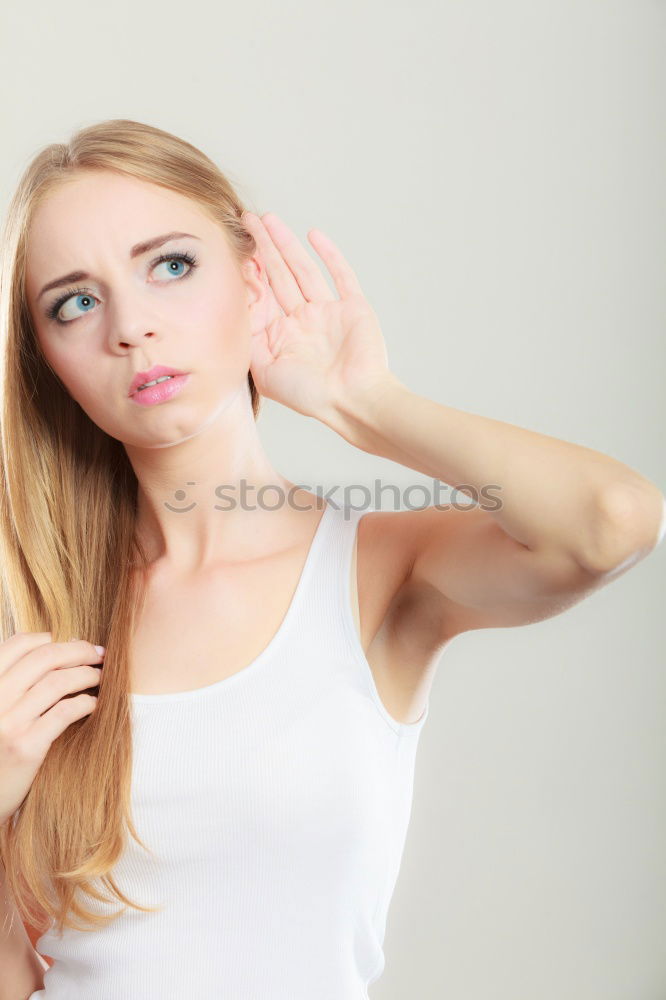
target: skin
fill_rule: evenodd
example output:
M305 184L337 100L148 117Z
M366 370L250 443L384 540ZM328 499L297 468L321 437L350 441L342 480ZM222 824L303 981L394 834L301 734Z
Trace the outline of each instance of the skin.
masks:
M164 579L194 577L222 562L247 560L274 550L277 539L302 537L304 515L285 504L274 510L214 509L215 488L221 484L281 485L285 492L294 485L275 471L260 443L247 389L247 372L255 361L259 392L300 412L321 419L353 445L449 483L510 484L504 508L496 517L484 511L449 516L437 510L368 514L360 530L373 553L374 570L366 561L359 579L364 609L361 640L384 703L393 717L410 724L422 716L443 644L464 630L530 623L557 613L633 562L653 544L657 516L663 518L664 497L643 479L637 492L651 501L638 537L623 494L600 546L580 545L573 531L586 509L597 524L597 507L586 503L591 452L418 398L390 376L380 329L362 300L355 276L331 241L319 234L311 241L326 263L344 302L340 306L290 230L275 215L245 219L268 263L268 276L259 253L239 266L221 229L192 201L166 189L117 174L98 172L74 177L51 194L36 212L28 242L26 294L41 350L73 398L99 427L123 444L139 481L139 533ZM132 375L158 362L192 373L187 387L169 403L142 408L127 398ZM62 292L55 289L37 301L43 284L75 268L91 272L94 280L80 283L97 299L94 308L61 327L45 311ZM133 244L172 229L196 234L200 240L180 239L132 260L128 251ZM168 273L168 263L149 266L158 254L185 250L196 253L199 266L183 278ZM634 485L634 474L596 453L599 490L618 473ZM197 504L185 515L172 514L165 505L181 489ZM273 306L267 275L286 316L265 336ZM195 593L191 614L177 593L178 615L190 621L202 606ZM152 640L160 645L166 618L159 613ZM552 484L559 484L562 502L553 502ZM250 654L242 650L236 660L246 664ZM389 600L402 593L391 615ZM77 313L73 297L68 304L70 317ZM595 569L589 570L588 551L595 556Z
M216 486L278 484L286 491L294 485L276 471L261 445L251 407L247 378L252 356L252 337L265 327L270 292L260 254L239 265L222 229L194 201L168 189L112 172L96 171L75 176L50 193L35 213L28 239L26 283L28 306L42 351L68 391L95 424L124 445L139 482L138 531L156 565L179 575L195 574L223 558L235 560L270 551L278 539L302 537L304 515L286 503L271 511L256 504L257 493L248 493L247 511L238 503L232 509L216 510ZM127 397L133 374L161 363L191 373L189 382L173 401L142 408ZM173 230L193 234L200 239L179 238L132 260L128 250L135 243ZM60 307L60 317L70 321L62 326L47 316L47 308L71 287L88 290L95 300L87 311L75 295ZM49 291L37 300L44 284L79 268L94 278ZM192 252L199 262L196 268L164 262L151 266L160 253ZM273 489L265 494L266 508L278 503ZM180 509L197 504L183 515L169 511L164 504ZM298 502L302 506L314 495L300 491ZM185 498L174 499L177 489L185 491ZM235 490L225 489L225 495L240 497ZM313 509L313 522L321 515Z
M445 642L466 630L531 623L559 613L652 550L665 503L657 486L607 455L515 426L448 407L413 393L390 371L380 324L347 260L329 237L315 229L307 234L334 281L339 299L291 230L274 213L243 218L257 241L257 254L239 267L221 230L193 201L146 182L103 171L74 177L51 194L35 214L28 245L27 301L42 350L70 393L99 427L123 443L139 480L139 532L164 580L197 579L204 571L303 546L304 530L310 540L321 511L314 495L301 490L296 502L311 501L308 515L292 503L215 511L215 488L223 484L294 487L273 468L260 443L246 388L249 369L261 395L323 422L351 444L449 484L471 484L478 498L487 482L501 489L502 503L496 510L420 510L367 513L359 528L358 545L370 556L359 565L362 645L377 677L383 674L400 697L399 711L419 715L432 680L434 662ZM63 327L48 319L37 297L42 284L79 267L95 276L85 287L98 304ZM144 409L126 397L133 374L158 362L192 373L189 384L170 402ZM166 263L151 271L150 261L165 251L194 250L200 265L188 278L168 276ZM129 248L135 243L174 229L198 235L130 260ZM165 508L178 489L198 504L184 516ZM235 658L240 665L248 661L244 647ZM277 601L280 586L269 591Z
M169 675L168 664L182 662L175 641L165 641L164 624L173 615L188 621L201 612L201 585L221 596L216 605L227 610L229 620L215 616L227 642L226 668L230 673L258 653L262 635L244 628L236 646L229 646L233 623L242 620L248 593L260 593L267 623L279 622L284 614L284 595L291 592L322 511L315 494L298 490L292 504L277 505L274 489L265 494L268 508L215 510L215 487L248 483L256 489L245 506L252 507L259 487L276 484L286 492L295 485L277 472L260 444L246 380L250 367L261 394L314 417L313 404L328 406L327 385L338 384L322 364L303 368L296 379L282 361L265 374L271 361L267 329L282 310L271 290L264 260L275 262L275 250L260 230L256 255L239 264L222 229L194 201L159 186L105 170L74 175L50 193L34 214L27 242L26 281L27 304L41 351L68 391L95 424L124 445L139 482L138 532L149 553L148 583L155 598L155 614L150 602L136 640L142 674L135 679L141 689L203 685L218 677ZM191 373L189 384L169 402L143 408L127 397L133 374L160 363ZM372 576L381 583L371 588L367 565L359 587L374 599L367 603L363 643L366 649L386 610L388 589L398 585L402 563L383 545L378 549L391 564ZM385 350L378 330L348 368L373 379L385 372ZM171 230L193 234L200 239L179 238L132 260L128 250L136 243ZM179 251L193 252L199 265L191 272L185 263L170 275L168 262L154 263L156 256ZM89 293L93 303L88 307L73 294L57 310L63 326L47 315L53 303L76 287ZM44 285L76 269L92 276L40 294ZM255 563L263 577L270 572L271 585L249 583L240 566ZM211 625L201 629L202 649L214 648L219 639ZM358 628L355 552L351 570L352 607ZM345 352L327 352L326 331L319 330L322 354L350 361ZM334 307L333 296L321 277L314 291ZM393 712L403 708L380 679L380 688ZM152 677L146 671L157 661L164 676ZM185 514L172 513L167 507L188 507L197 504ZM176 490L185 490L186 498L176 499ZM286 302L282 282L277 295Z

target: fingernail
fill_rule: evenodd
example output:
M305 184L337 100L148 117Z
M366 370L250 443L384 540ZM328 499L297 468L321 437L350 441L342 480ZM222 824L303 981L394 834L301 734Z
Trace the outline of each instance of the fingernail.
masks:
M105 652L105 647L100 645L95 645L95 647L94 647L98 653L98 654L103 655Z

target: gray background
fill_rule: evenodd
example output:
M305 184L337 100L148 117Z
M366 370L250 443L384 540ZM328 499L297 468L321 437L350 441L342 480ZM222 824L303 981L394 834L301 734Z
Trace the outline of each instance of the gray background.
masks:
M666 172L666 4L657 0L457 0L405 3L291 0L238 3L61 3L5 4L0 53L3 147L0 194L4 208L20 172L36 150L90 122L122 116L158 125L200 146L222 167L252 210L280 214L308 247L307 229L321 228L341 246L381 320L392 370L415 392L461 409L510 422L611 454L666 488L663 445L665 356ZM666 996L666 692L663 615L666 544L627 574L559 617L522 628L488 630L459 636L442 654L419 750L412 822L387 928L386 971L369 992L373 1000L663 1000ZM260 420L262 439L280 472L309 487L382 480L404 486L430 482L415 472L353 448L324 426L267 399Z

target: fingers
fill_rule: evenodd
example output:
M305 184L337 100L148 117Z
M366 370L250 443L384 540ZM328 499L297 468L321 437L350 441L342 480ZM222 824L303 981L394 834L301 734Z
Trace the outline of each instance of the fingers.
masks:
M17 632L8 637L0 646L0 676L6 673L14 664L18 658L42 645L50 644L52 639L51 632Z
M354 271L342 253L331 238L318 229L311 229L308 234L308 238L316 251L322 258L331 274L341 299L354 294L363 294L360 284Z
M17 727L22 728L36 721L47 711L62 700L68 701L83 694L90 694L94 697L98 696L97 688L101 679L101 667L81 665L72 667L66 670L52 670L36 684L32 686L7 715Z
M4 708L11 709L25 694L34 685L49 673L66 673L68 668L86 664L98 664L105 656L97 652L95 646L85 640L78 640L67 642L54 642L49 639L50 633L42 634L33 633L26 636L17 635L6 641L0 646L0 703Z
M321 271L290 228L274 213L266 213L260 218L252 213L244 213L243 221L254 236L265 263L269 280L279 303L288 315L305 301L334 301L335 297L331 291Z
M254 237L264 262L268 279L273 290L277 301L287 314L292 312L304 302L304 297L295 278L259 218L251 213L243 213L242 220Z

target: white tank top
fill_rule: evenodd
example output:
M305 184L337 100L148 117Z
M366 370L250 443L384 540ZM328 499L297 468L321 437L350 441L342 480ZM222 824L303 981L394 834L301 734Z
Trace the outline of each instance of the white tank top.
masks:
M36 951L55 960L45 973L44 988L31 994L30 1000L213 1000L361 1000L384 969L383 940L388 909L398 875L411 809L415 755L430 704L413 724L394 721L381 701L352 616L350 576L354 536L363 511L326 502L287 614L267 647L244 669L214 684L180 693L130 695L133 733L132 809L137 831L152 852L149 856L129 835L126 849L112 874L131 900L164 908L155 913L127 910L108 927L93 931L66 930L58 937L51 928L37 940ZM120 906L85 899L96 912L113 912Z

